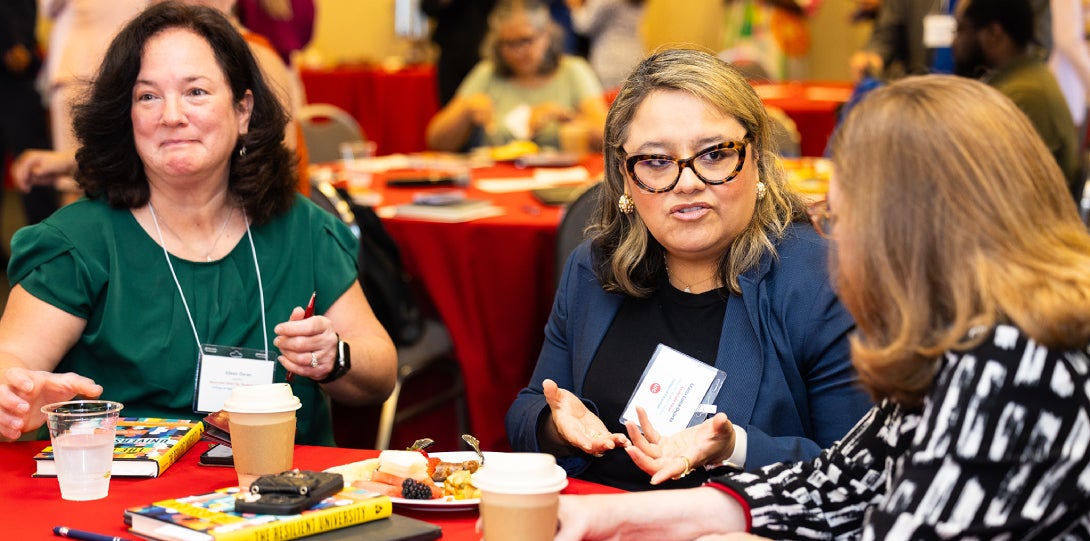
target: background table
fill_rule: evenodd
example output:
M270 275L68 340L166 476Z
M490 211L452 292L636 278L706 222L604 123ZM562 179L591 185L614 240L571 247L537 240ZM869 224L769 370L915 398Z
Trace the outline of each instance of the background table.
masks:
M308 103L330 103L347 111L358 121L367 138L377 142L377 154L407 153L425 150L425 130L430 119L439 110L434 65L412 66L397 70L387 70L371 65L350 65L321 70L305 69L300 72Z
M233 468L198 466L198 457L207 447L207 443L200 442L158 478L150 479L116 478L111 480L109 496L104 499L85 502L62 501L57 481L52 478L32 478L35 467L32 457L48 443L40 441L24 442L0 443L0 464L4 464L0 479L3 484L4 538L23 540L57 540L52 534L52 528L59 525L114 536L133 538L123 523L123 509L151 503L156 500L208 492L235 484L237 478ZM395 506L395 513L430 522L443 528L443 539L476 541L480 536L473 531L479 514L476 510L457 512L404 511ZM376 457L379 451L305 446L296 446L294 466L304 469L319 470L338 465ZM621 492L609 487L572 479L563 493L575 494Z
M393 217L384 219L384 224L401 249L406 267L434 304L438 314L450 331L457 359L462 365L471 431L481 440L483 449L510 450L502 420L518 391L527 384L543 341L544 329L555 291L555 257L556 231L561 215L561 207L541 205L528 191L494 194L468 188L468 196L489 199L505 209L504 215L461 223L445 223ZM383 206L409 202L418 188L385 188L384 175L378 175L375 188L383 193ZM520 170L509 164L474 170L474 179L531 175L529 170ZM594 175L602 171L602 157L592 156L583 163Z
M788 82L782 83L753 84L755 89L765 105L780 108L794 121L800 134L802 156L818 157L823 155L827 142L837 123L837 114L841 105L851 97L852 87L851 83L833 82Z

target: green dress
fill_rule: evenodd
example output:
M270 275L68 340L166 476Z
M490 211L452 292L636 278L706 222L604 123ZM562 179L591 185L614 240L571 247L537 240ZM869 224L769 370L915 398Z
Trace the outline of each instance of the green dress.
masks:
M74 372L93 379L104 388L102 398L124 403L124 416L202 418L192 410L199 347L160 244L143 230L129 210L113 209L101 200L84 199L62 208L42 223L19 230L13 238L9 274L12 285L19 284L33 296L87 321L81 337L56 368L56 372ZM280 354L273 346L274 326L288 319L294 306L305 306L312 292L316 292L315 313L320 315L357 280L358 241L344 223L299 195L290 210L265 225L251 228L266 305L261 307L253 250L245 235L228 256L214 262L194 262L170 257L202 343L262 349L264 345L260 309L265 311L271 360ZM329 400L313 380L295 377L292 388L301 401L296 441L304 444L334 445ZM286 370L276 362L274 381L285 382Z

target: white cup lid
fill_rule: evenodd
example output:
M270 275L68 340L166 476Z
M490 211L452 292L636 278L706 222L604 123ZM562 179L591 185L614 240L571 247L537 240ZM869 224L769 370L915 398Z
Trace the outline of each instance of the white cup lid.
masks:
M539 494L561 491L568 483L565 470L556 464L554 455L541 453L485 453L483 465L472 477L474 486L486 492L509 494Z
M291 411L301 408L301 401L293 395L290 385L286 383L269 384L243 386L234 388L222 408L229 413L269 413Z

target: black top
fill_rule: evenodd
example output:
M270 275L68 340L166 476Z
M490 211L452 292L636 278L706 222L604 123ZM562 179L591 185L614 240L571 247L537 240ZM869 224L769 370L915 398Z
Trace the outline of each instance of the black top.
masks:
M627 433L619 420L655 349L661 343L714 367L726 310L728 292L724 288L697 294L686 293L672 287L664 275L657 290L647 299L625 298L588 370L582 395L597 405L599 416L611 432ZM616 449L592 461L591 465L579 478L629 490L649 490L650 476L638 469L623 449ZM662 486L698 486L706 477L694 474L679 481L669 481Z

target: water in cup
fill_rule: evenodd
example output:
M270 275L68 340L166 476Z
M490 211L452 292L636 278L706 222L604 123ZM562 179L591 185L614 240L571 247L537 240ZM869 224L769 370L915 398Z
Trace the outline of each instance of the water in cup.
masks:
M376 143L372 141L351 141L339 143L339 147L342 157L342 163L348 182L349 190L370 188L373 178L373 170L366 160L374 155Z
M55 403L44 406L41 411L46 415L62 499L78 501L101 499L108 495L117 422L122 405L116 402L93 400Z

